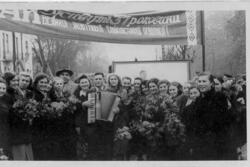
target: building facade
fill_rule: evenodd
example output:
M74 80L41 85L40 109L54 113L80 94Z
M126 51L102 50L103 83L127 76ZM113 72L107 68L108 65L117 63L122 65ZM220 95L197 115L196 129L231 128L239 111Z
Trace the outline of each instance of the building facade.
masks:
M33 41L36 39L36 36L28 34L25 34L17 32L6 31L0 30L0 73L4 73L9 71L12 72L18 73L22 71L25 71L29 73L33 76L33 58L34 54L32 50L33 45ZM11 19L26 21L27 21L28 16L24 11L18 10L3 10L1 11L0 12L0 17Z

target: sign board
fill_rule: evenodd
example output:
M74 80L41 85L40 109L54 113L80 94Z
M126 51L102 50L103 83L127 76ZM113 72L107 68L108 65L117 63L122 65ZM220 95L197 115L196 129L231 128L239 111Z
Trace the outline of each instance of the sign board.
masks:
M199 25L199 11L173 11L136 13L119 15L100 15L96 14L75 12L60 10L29 10L24 12L24 16L17 19L12 19L0 17L0 29L16 32L45 36L53 38L61 38L73 40L78 40L113 43L132 44L142 44L161 45L166 44L173 45L177 44L182 45L195 45L199 43L199 34L197 25Z
M190 78L190 66L189 61L140 61L136 62L130 61L124 62L126 61L122 62L113 62L113 72L118 75L122 77L127 76L132 78L133 80L135 77L139 77L142 73L145 77L146 74L146 79L157 78L163 80L161 79L166 79L171 82L173 81L177 81L183 84L183 83L187 82Z

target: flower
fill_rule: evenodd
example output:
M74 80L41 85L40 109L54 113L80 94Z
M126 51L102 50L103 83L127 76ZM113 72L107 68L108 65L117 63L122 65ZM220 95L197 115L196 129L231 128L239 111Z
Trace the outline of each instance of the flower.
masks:
M172 113L167 113L166 116L165 121L163 126L164 128L164 132L167 145L171 145L171 146L175 145L179 145L181 143L185 141L185 128L184 124L180 121L176 114Z
M81 102L74 96L70 96L68 99L69 102L75 104L79 102Z
M60 98L62 99L56 102L51 102L51 100L49 99L45 99L38 105L39 115L41 117L43 117L47 119L51 119L58 118L62 116L67 113L73 114L76 109L76 104L68 99L66 98Z
M16 116L20 117L21 119L25 121L27 120L31 121L36 117L38 116L38 112L37 107L39 103L33 99L18 99L13 105L13 112L14 112Z
M130 129L128 127L124 126L123 128L118 128L115 135L114 141L121 140L125 140L125 139L129 140L132 139L132 136L130 132L129 133Z

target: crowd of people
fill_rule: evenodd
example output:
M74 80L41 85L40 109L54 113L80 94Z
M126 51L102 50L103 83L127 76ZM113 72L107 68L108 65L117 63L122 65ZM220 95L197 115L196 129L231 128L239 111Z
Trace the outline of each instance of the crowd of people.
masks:
M68 69L63 69L56 72L56 77L51 77L42 73L35 76L34 81L28 73L22 72L17 75L8 71L0 77L0 147L1 159L18 160L233 160L244 159L241 153L242 147L246 145L246 76L236 78L227 74L221 77L216 77L208 72L203 72L188 82L182 85L177 82L171 82L154 78L146 80L139 77L135 78L125 77L121 78L115 74L109 74L107 78L103 73L95 73L93 80L84 74L72 80L73 72ZM119 104L111 110L115 115L113 121L97 120L93 123L88 123L88 109L96 104L88 98L88 94L96 92L111 92L116 94Z

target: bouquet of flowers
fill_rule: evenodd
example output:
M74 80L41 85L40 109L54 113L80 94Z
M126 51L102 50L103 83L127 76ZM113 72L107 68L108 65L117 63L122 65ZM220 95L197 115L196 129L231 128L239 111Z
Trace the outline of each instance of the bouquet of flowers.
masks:
M76 105L77 103L81 103L82 102L75 97L74 96L70 96L65 103L66 103L66 106L65 111L71 113L72 113L77 109Z
M46 99L42 99L44 100L38 104L37 108L39 112L39 117L47 118L48 119L53 118L57 116L57 113L56 113L54 108L51 105L51 100L47 98L44 98Z
M147 140L149 145L154 146L158 145L159 143L160 145L159 140L161 140L162 136L161 134L162 130L162 129L159 122L155 122L155 123L147 121L142 121L138 122L132 122L134 123L130 124L131 128L131 131L133 131L133 134L138 134L142 136Z
M8 160L9 159L8 156L5 155L3 149L4 148L0 148L0 161L4 160Z
M132 102L131 102L133 107L132 111L134 112L130 113L131 115L131 119L137 121L141 120L142 118L145 106L145 97L135 92L131 95L132 97Z
M57 102L51 102L51 100L49 99L45 99L38 105L39 115L40 116L50 119L51 118L57 118L62 116L65 112L69 113L73 113L76 109L76 107L74 99L68 100L70 99L64 98Z
M127 152L128 146L128 142L131 138L132 140L132 134L131 136L130 130L127 126L123 126L125 127L119 128L117 129L114 140L114 158L117 159L121 159L119 158L123 157L122 159L124 158Z
M138 156L143 155L144 159L146 158L144 156L148 157L145 159L152 158L160 153L161 153L164 148L164 136L162 132L162 126L159 122L141 121L139 122L133 122L131 125L130 123L131 127L132 137L138 140L134 142L138 143L135 146L137 147L138 155Z
M39 112L37 109L37 107L39 103L33 99L18 99L13 105L13 110L14 112L17 116L23 118L21 119L25 121L27 120L31 121L36 117L38 116Z
M164 125L163 123L165 137L166 141L166 144L169 146L175 146L179 145L185 141L185 128L184 124L180 121L176 114L172 113L168 112L170 113L166 113L165 120Z
M127 140L125 139L130 140L132 138L131 133L128 131L130 131L128 127L126 126L122 127L124 128L118 128L115 135L114 141L121 140Z
M159 127L160 129L159 123L155 123L146 121L143 121L142 124L141 123L138 127L138 131L141 135L146 137L149 140L154 140L155 137L160 137L159 134L158 132L157 134Z
M63 102L53 102L50 104L53 110L54 111L49 114L53 114L56 118L57 115L58 117L62 116L62 114L64 111L66 107L66 104Z

